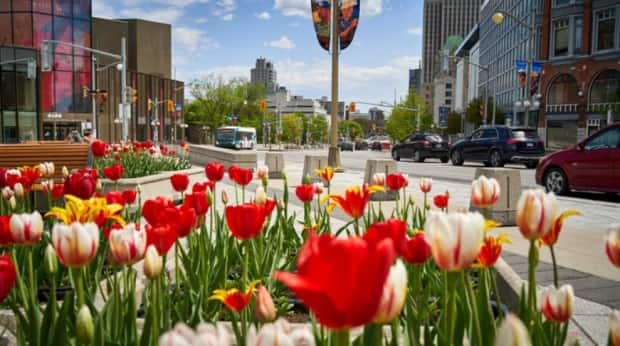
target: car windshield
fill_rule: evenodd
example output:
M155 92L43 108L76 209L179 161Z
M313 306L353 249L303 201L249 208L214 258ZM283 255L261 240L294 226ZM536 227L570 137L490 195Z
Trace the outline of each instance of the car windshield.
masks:
M512 130L512 134L514 138L523 139L529 138L530 139L534 139L538 138L538 135L536 130Z
M444 140L438 135L428 135L424 138L428 141L433 142L441 142Z
M234 137L235 133L235 130L233 129L218 129L217 132L217 140L220 141L232 141Z

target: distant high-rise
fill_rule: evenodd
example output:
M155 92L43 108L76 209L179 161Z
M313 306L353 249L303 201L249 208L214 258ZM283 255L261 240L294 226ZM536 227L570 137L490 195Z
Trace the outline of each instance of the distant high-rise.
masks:
M417 69L410 69L409 72L409 90L411 91L415 91L416 94L420 95L421 83L421 74L422 70L419 68L415 68Z
M425 100L428 104L432 104L433 98L433 80L440 71L440 51L450 36L456 36L465 37L471 29L478 22L480 6L484 0L425 0L424 5L423 44L423 70L422 74L424 86L423 89Z
M275 93L278 87L277 82L277 73L274 66L272 62L264 58L257 58L255 68L251 68L251 83L261 83L265 85L266 89L269 94Z

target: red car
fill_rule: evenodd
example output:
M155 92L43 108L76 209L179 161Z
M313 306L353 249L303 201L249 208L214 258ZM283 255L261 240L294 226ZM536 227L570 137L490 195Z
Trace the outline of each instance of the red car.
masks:
M546 190L560 195L572 190L620 193L620 123L615 123L597 132L573 147L559 151L543 157L540 161L536 171L536 180L537 184L544 186Z

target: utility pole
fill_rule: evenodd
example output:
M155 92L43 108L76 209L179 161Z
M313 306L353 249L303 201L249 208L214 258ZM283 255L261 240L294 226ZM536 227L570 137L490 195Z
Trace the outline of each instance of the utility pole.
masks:
M328 153L328 165L335 168L341 168L340 152L337 145L338 143L338 115L339 109L338 104L339 71L340 33L339 17L340 15L338 5L339 1L332 1L331 15L332 13L331 35L332 43L331 47L332 59L332 70L331 115L330 145Z
M96 127L96 116L97 112L96 107L96 94L91 95L91 106L92 110L91 118L92 116L91 125L91 138L97 138ZM91 53L91 91L96 91L97 65L97 59L95 55Z
M122 139L125 144L128 140L128 132L129 118L130 116L127 111L128 103L127 75L126 42L125 37L122 37L121 40L121 81L122 95L121 102L122 106L121 109L122 131Z

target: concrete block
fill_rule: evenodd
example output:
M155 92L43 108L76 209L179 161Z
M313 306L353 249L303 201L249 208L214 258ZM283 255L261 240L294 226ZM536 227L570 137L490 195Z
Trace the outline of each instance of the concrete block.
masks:
M311 183L318 182L323 182L321 178L316 175L315 170L324 168L324 167L328 166L328 160L327 156L306 155L304 159L303 173L300 183L303 183L304 178L309 175Z
M493 178L498 181L500 188L500 196L496 204L491 208L489 216L495 221L502 223L505 226L514 226L517 205L521 192L521 181L520 170L505 168L492 168L482 167L476 169L475 178L483 175L489 178ZM475 211L480 211L480 210L470 205L470 210Z
M269 173L269 179L282 179L282 173L284 170L285 165L284 160L283 153L279 152L265 152L265 163L268 169Z
M217 161L223 164L227 170L232 164L242 168L255 170L257 166L257 152L254 150L236 150L223 148L207 145L190 145L190 162L195 165L203 166L212 161Z
M387 176L389 174L397 172L397 166L395 161L391 160L367 160L365 169L364 182L368 184L372 184L373 176L377 173L383 173ZM385 192L378 192L371 195L371 200L376 201L392 201L397 199L398 195L397 191L387 191Z

